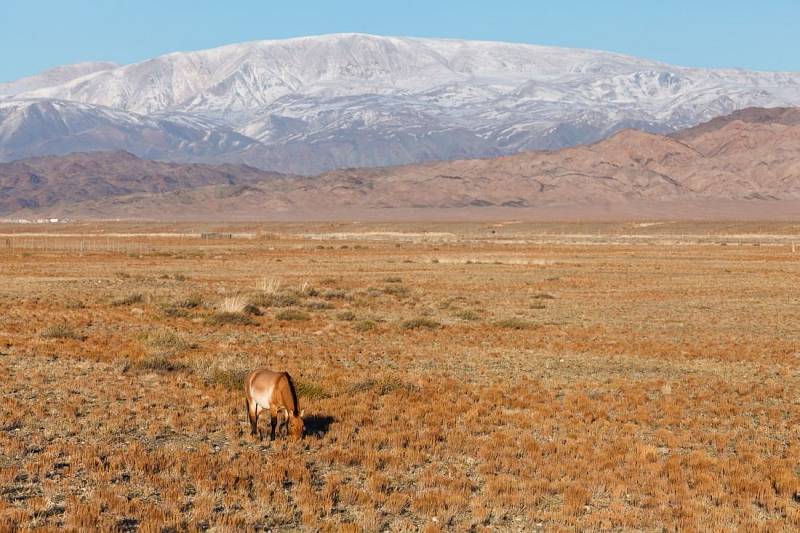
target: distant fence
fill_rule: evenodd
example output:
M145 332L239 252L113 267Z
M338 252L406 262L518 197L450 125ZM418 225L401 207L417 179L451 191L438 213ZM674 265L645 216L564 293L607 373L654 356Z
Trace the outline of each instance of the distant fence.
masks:
M0 250L14 250L46 252L70 252L79 254L100 253L115 253L133 255L142 255L150 253L169 252L200 246L224 245L235 239L253 240L256 234L207 232L208 233L178 234L117 234L105 236L72 234L26 234L14 235L10 234L0 235Z
M141 255L155 251L160 248L149 243L139 242L123 239L89 239L28 237L28 238L7 237L1 240L3 247L8 250L14 250L52 252L97 253L118 253L134 255Z

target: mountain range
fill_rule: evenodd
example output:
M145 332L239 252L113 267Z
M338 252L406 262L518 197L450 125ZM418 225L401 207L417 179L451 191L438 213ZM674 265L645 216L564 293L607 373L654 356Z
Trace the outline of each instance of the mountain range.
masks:
M339 169L506 156L534 150L552 150L600 141L619 131L632 128L655 134L668 134L747 107L788 107L800 105L800 74L688 68L606 52L502 43L339 34L274 41L251 42L202 51L173 53L129 65L96 62L64 66L27 78L0 85L0 161L97 151L125 151L137 157L168 162L247 165L263 170L308 176Z
M178 164L145 160L126 152L97 152L43 157L0 164L0 217L53 216L79 218L259 220L325 218L400 218L424 211L423 217L449 217L594 218L647 217L670 218L796 218L800 217L800 108L749 108L667 135L627 129L595 143L556 150L534 151L492 158L446 161L378 168L334 170L315 177L278 174L243 165Z

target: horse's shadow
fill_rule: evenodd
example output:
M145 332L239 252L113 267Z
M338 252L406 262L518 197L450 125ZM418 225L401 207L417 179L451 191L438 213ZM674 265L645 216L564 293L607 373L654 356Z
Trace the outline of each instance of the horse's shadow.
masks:
M309 415L304 417L303 421L305 425L305 431L307 435L312 435L322 437L329 431L331 424L335 421L334 417L326 415Z

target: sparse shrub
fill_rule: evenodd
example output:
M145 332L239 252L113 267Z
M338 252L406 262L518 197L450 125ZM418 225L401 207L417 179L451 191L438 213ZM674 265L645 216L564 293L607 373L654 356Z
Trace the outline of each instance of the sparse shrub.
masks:
M189 278L183 274L182 274L179 273L174 275L174 280L179 282L183 282L187 280Z
M248 370L232 369L226 369L214 368L211 373L207 381L211 384L219 385L229 390L240 390L248 373Z
M289 307L297 305L300 303L300 298L295 294L287 292L273 294L267 293L259 293L251 296L250 301L252 304L264 307Z
M257 323L254 320L244 313L229 312L217 312L207 318L205 323L212 325L224 325L228 324L233 325L253 325Z
M182 370L186 370L188 367L183 363L174 361L164 355L156 355L140 360L134 363L134 367L143 370L167 372Z
M189 342L176 332L170 329L160 329L152 330L142 334L141 339L144 344L148 347L166 353L174 354L192 348L196 348L195 344Z
M112 306L126 306L144 302L144 296L140 293L134 293L129 295L114 299L110 302Z
M472 310L459 310L454 313L454 317L464 320L471 321L475 321L480 319L480 315L476 312Z
M306 302L305 305L308 309L321 310L329 310L335 308L332 304L326 301L322 300L311 300L313 301Z
M336 317L338 320L345 321L351 321L355 320L356 316L354 312L347 310L349 311L343 311L337 314Z
M537 293L532 296L533 299L555 299L555 296L552 295L548 293Z
M283 311L276 313L275 318L279 320L286 321L302 321L309 320L310 316L306 313L299 310L293 309L288 309Z
M363 320L353 324L353 329L358 332L367 332L375 329L377 325L374 321L370 320Z
M71 338L70 339L82 340L82 338L73 328L73 327L66 323L61 323L59 324L49 326L42 331L40 335L44 338L63 339Z
M78 300L68 300L65 304L65 308L74 310L77 309L84 309L85 305L82 301Z
M442 326L439 322L428 318L421 317L404 321L400 326L404 329L418 329L422 328L429 329L436 329Z
M519 330L534 329L539 326L531 322L522 319L516 318L509 318L505 319L502 319L494 322L494 325L501 328L508 329Z
M299 397L315 400L318 399L322 399L330 397L330 394L320 385L316 383L307 381L298 381L296 384L296 391Z
M161 310L164 316L172 318L184 318L190 316L190 313L185 309L169 305L161 306Z
M371 390L375 391L378 395L383 395L388 394L396 390L402 389L411 392L415 391L417 387L407 383L396 377L385 377L377 379L372 378L353 383L346 388L347 392L352 394Z
M384 278L384 282L389 283L402 283L402 279L399 277L393 276L388 277Z
M404 297L408 295L409 291L406 287L393 285L395 286L388 286L383 288L382 291L386 294L393 295L399 297Z
M328 300L337 299L342 299L346 298L347 294L345 290L339 289L327 289L322 293L322 297Z
M181 308L188 309L192 309L200 307L203 303L203 299L201 295L197 294L192 294L180 299L175 301L173 305Z
M256 316L261 316L264 314L263 313L260 308L252 304L248 304L243 308L242 312L249 315Z

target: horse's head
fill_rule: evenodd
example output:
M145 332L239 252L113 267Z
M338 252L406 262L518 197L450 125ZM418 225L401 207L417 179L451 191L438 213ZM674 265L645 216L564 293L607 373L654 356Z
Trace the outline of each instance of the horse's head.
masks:
M288 423L288 432L294 440L299 440L305 437L305 427L303 419L304 415L304 409L296 416L290 411L286 410L286 419Z

